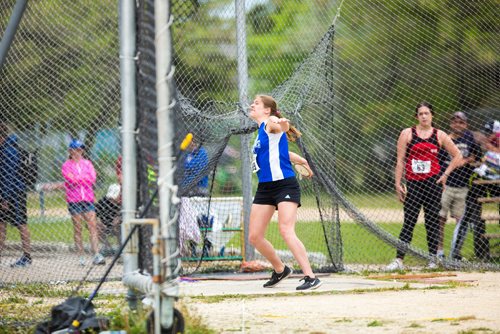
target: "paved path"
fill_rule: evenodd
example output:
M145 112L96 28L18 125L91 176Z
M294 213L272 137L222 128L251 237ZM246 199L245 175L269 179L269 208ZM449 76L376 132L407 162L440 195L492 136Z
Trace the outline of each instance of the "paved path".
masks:
M262 286L271 275L267 273L261 273L257 274L245 274L227 275L225 280L223 275L203 275L198 281L195 276L181 281L181 292L183 296L211 296L246 295L260 295L267 296L275 294L297 294L295 287L299 285L299 280L304 276L293 274L292 276L273 288L263 288ZM369 279L360 276L320 274L319 276L323 283L322 286L315 291L321 292L334 291L349 291L363 289L377 289L400 288L404 287L407 282L394 280L392 281ZM418 288L427 288L429 284L422 284L416 283L411 287Z

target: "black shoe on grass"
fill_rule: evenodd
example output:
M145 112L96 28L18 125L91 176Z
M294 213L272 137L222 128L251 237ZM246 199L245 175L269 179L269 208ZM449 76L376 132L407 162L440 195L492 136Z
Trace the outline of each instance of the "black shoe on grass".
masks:
M298 282L303 281L304 281L304 283L297 287L296 290L304 291L305 290L312 290L316 289L321 286L322 282L317 278L311 278L308 276L306 276Z
M273 270L272 276L270 280L263 285L264 288L270 288L275 286L281 281L289 276L293 273L292 269L285 265L283 272L278 274Z

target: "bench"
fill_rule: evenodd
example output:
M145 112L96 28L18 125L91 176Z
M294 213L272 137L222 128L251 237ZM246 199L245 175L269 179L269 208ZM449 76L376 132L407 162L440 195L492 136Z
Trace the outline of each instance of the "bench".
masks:
M496 203L500 205L500 197L481 197L477 199L478 203L483 204L492 203ZM472 181L474 184L481 185L500 185L500 180L487 180L480 179ZM496 214L483 214L481 217L482 220L487 221L493 221L498 220L500 223L500 213ZM484 233L484 238L489 240L500 239L500 233ZM494 248L498 243L495 245L489 248Z

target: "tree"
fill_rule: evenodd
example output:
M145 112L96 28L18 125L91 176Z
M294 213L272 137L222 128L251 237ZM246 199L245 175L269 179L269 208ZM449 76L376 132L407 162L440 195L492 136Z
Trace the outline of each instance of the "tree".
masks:
M30 2L21 22L19 29L4 66L0 71L0 97L2 113L7 117L9 122L21 128L29 128L38 123L51 123L54 127L75 133L82 129L95 130L96 120L100 120L99 127L117 123L119 106L118 11L109 9L110 5L115 6L113 1L83 1L76 3L70 3L58 0L49 0L41 2Z

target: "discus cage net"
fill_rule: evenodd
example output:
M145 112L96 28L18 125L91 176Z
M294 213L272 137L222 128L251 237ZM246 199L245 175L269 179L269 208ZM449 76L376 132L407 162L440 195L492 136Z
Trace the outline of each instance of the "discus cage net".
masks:
M248 107L256 93L274 95L281 111L304 135L289 148L308 159L315 174L312 180L301 180L302 205L298 212L297 234L304 243L316 271L382 270L395 256L397 246L407 249L406 266L421 269L429 261L426 230L421 212L409 246L398 242L403 220L403 207L394 194L394 170L397 139L401 130L416 124L414 106L423 99L434 104L434 125L449 134L451 115L460 110L468 116L468 127L478 141L491 134L483 125L500 118L499 71L500 31L496 1L412 1L264 0L246 1L245 18L248 75L247 102L241 103L238 98L238 41L234 0L198 1L171 1L175 84L175 148L189 131L193 136L195 145L206 153L198 156L191 151L178 152L175 178L181 203L174 208L180 212L179 234L183 274L239 269L243 260L260 260L259 254L246 254L241 163L252 147L241 148L241 135L255 135L256 125L247 118ZM19 229L7 222L6 237L0 257L0 280L4 293L17 289L26 306L15 309L17 321L32 322L35 310L46 311L61 300L57 290L70 294L81 280L98 281L107 266L93 265L88 231L83 223L84 265L74 245L74 225L68 212L64 191L60 189L62 163L68 159L68 143L76 137L85 143L85 153L98 174L94 187L96 201L111 197L110 186L118 183L116 167L121 150L118 9L115 1L29 1L0 73L0 98L1 120L18 138L18 147L37 154L38 175L27 193L27 226L30 236L32 264L23 268L11 267L23 252ZM154 84L154 25L152 1L137 1L137 52L139 206L144 206L154 192L157 172L156 94ZM444 268L498 270L500 262L498 254L499 215L494 159L483 159L488 150L483 146L474 168L486 165L488 175L480 176L470 168L465 175L471 188L480 179L493 181L480 189L482 216L466 225L469 231L461 248L462 261L443 259ZM109 257L118 247L116 231L103 218L99 237L101 254ZM275 216L266 234L286 263L298 268L280 236ZM141 227L141 267L150 271L149 231ZM444 254L450 255L457 220L448 216L444 229ZM0 30L3 36L16 1L0 0ZM2 297L0 321L7 324L13 317L6 309L10 302ZM119 280L123 272L121 263L112 270L110 280ZM148 216L157 216L156 202ZM252 193L258 182L252 178Z

